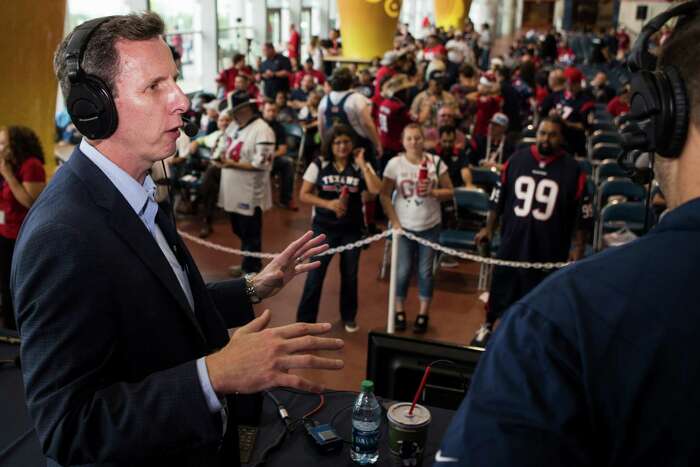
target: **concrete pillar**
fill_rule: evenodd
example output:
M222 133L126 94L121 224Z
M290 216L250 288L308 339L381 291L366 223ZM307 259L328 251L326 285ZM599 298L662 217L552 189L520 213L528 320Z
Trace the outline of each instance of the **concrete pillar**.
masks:
M201 27L202 35L200 55L202 59L202 85L204 90L210 92L216 93L216 86L215 79L217 74L218 64L218 59L217 55L218 47L217 17L216 0L200 0L202 16L201 21Z
M481 27L484 23L488 23L491 27L492 33L496 31L496 12L498 7L496 2L492 0L473 0L469 15L476 28L477 32L481 31Z
M135 12L145 11L148 10L149 4L148 0L127 0L126 2L129 7L130 11Z
M500 30L502 35L510 35L514 34L515 30L516 16L516 0L503 0L502 7L499 16L501 20L501 28Z
M267 36L267 0L249 0L248 9L247 13L250 12L250 16L247 20L247 24L252 28L252 36L254 53L259 53L263 44L269 40Z
M435 18L436 25L447 29L451 27L458 29L462 29L465 17L468 17L472 1L470 0L433 0L434 4Z
M329 34L331 27L329 18L330 12L330 4L331 0L319 0L318 5L318 16L320 20L319 23L319 38L327 38Z
M574 0L564 0L564 8L562 22L562 28L565 30L572 30L574 23Z
M338 10L341 23L341 33L343 48L343 55L350 58L361 59L371 59L376 56L382 56L385 51L392 49L394 36L401 7L401 0L394 0L390 2L359 2L355 0L337 0Z
M32 128L40 139L45 157L47 174L52 175L55 165L53 153L55 129L54 119L57 89L57 85L52 66L54 52L64 36L64 22L66 15L66 0L36 0L31 2L17 1L4 6L10 10L0 16L0 29L12 43L0 48L0 61L3 65L3 71L0 75L0 109L0 125L22 125Z

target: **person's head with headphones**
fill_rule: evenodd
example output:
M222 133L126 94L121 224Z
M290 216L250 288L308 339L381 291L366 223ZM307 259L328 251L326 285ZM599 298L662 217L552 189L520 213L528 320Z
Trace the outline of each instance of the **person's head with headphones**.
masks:
M91 20L76 28L60 44L54 59L54 68L66 101L67 109L75 125L96 149L140 182L154 163L174 154L182 125L181 115L189 108L189 100L176 83L178 71L167 43L163 39L164 23L158 15L149 12Z
M662 100L674 103L670 108L664 103L658 119L652 120L651 131L655 131L656 151L654 173L667 200L669 210L692 199L700 197L700 118L700 54L690 53L700 42L700 2L696 0L687 4L695 4L695 9L688 15L680 17L674 31L661 49L656 69L663 73L663 77L654 84L659 89L664 89ZM640 89L638 82L632 81L632 113L639 109L639 98L645 98L645 94L639 95Z

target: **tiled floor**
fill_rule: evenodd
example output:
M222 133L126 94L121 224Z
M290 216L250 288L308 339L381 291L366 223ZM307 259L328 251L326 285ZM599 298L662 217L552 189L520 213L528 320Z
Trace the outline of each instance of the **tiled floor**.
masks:
M358 390L360 381L365 377L367 337L368 330L386 328L389 280L380 280L378 276L384 241L372 245L362 252L360 263L359 286L360 293L358 319L360 330L352 334L345 333L339 313L339 276L336 258L332 262L325 280L318 321L327 321L333 324L331 336L345 338L345 347L339 354L345 361L345 368L338 372L309 371L304 374L322 383L328 388ZM460 263L458 267L440 270L436 277L434 298L428 332L420 338L437 340L464 345L468 344L484 316L483 304L478 300L477 280L478 266L473 263ZM310 224L310 208L302 205L300 211L295 212L274 208L263 215L263 252L278 252L291 241L304 233ZM304 282L304 277L298 277L277 295L257 306L256 313L270 307L273 314L272 326L295 322L296 311ZM228 266L240 263L240 257L219 252L189 242L189 248L206 280L213 281L227 278ZM215 243L236 248L240 246L238 239L232 233L227 218L221 215L214 225L214 234L207 239ZM410 328L418 307L417 290L414 283L409 291L407 306L409 329L401 334L412 336ZM183 231L196 235L200 227L199 219L192 217L181 217L178 221L178 227Z

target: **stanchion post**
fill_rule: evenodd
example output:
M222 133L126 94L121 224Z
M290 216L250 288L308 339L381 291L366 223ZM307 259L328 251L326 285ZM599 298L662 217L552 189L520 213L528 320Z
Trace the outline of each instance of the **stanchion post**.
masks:
M400 235L401 235L397 229L394 229L392 235L391 253L390 272L389 294L387 320L387 332L392 335L395 331L394 325L395 321L395 307L396 285L397 272L398 252L398 246Z

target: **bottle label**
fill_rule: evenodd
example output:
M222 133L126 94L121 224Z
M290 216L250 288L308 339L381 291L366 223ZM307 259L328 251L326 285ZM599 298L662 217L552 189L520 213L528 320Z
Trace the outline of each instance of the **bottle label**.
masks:
M378 448L379 429L368 431L359 430L353 426L352 435L352 449L357 453L363 454L376 452Z

